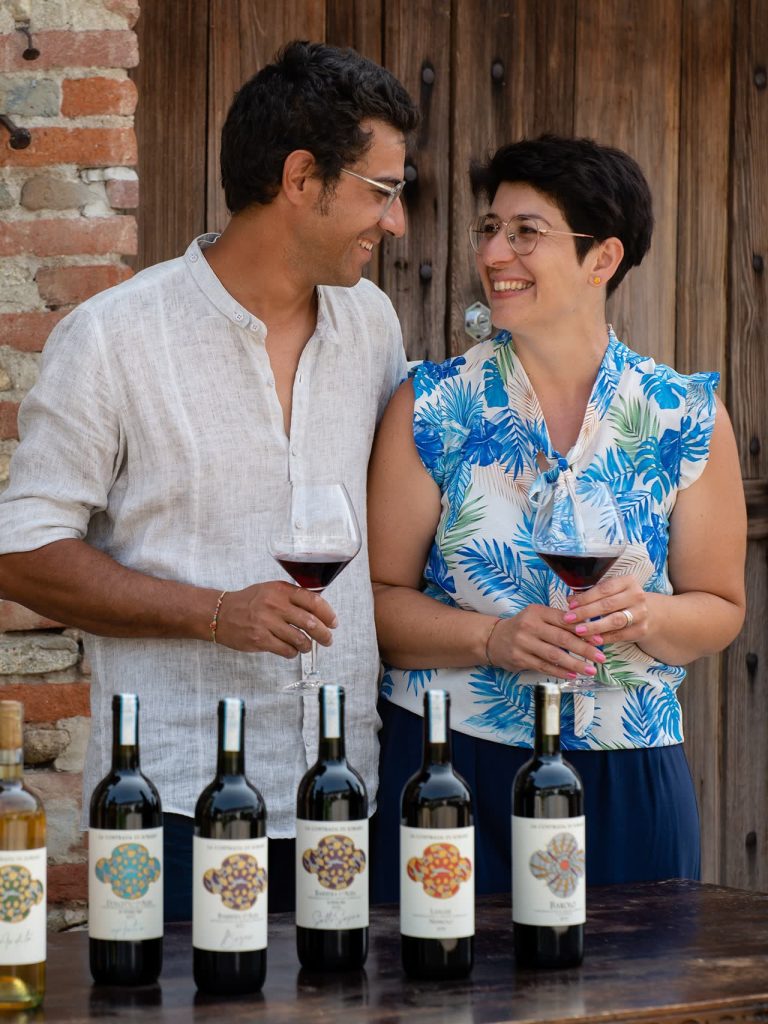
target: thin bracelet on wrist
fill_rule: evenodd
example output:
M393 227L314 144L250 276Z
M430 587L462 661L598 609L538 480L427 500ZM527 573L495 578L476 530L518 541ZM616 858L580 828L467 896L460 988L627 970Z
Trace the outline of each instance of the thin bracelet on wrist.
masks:
M212 620L209 624L209 628L211 636L211 641L215 644L217 644L217 632L219 615L222 603L224 598L228 592L225 590L219 594L213 616Z
M490 630L487 637L485 647L485 661L487 665L494 667L492 660L489 653L489 645L494 632L499 624L503 619L499 616L495 621Z

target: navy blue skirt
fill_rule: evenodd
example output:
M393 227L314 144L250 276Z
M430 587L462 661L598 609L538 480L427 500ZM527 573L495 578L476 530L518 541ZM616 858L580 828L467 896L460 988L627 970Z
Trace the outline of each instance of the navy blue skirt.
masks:
M584 784L586 824L587 880L589 886L677 878L700 878L700 834L695 792L682 744L648 749L601 751L565 751L565 758L578 772ZM476 890L479 895L511 891L511 787L516 772L532 756L532 750L476 739L452 730L453 765L473 793L476 848ZM378 712L382 717L380 782L371 835L372 893L373 902L396 902L399 898L398 851L401 795L405 783L418 769L422 761L423 720L418 716L381 699Z

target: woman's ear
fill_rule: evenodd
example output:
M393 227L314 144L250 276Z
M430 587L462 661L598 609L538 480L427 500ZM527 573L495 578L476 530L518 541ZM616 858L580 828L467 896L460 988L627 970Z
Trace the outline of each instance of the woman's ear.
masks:
M610 237L597 244L593 251L589 253L584 265L588 272L590 283L597 285L606 283L613 276L621 262L624 254L624 245L618 237Z

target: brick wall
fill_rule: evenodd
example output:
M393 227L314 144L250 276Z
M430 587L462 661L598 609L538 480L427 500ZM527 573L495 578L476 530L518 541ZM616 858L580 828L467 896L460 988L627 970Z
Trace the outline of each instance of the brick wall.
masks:
M8 132L0 125L0 488L7 482L9 461L17 442L17 406L36 378L39 354L52 326L78 303L132 274L122 257L135 254L137 234L133 212L137 206L136 141L132 125L137 93L125 70L138 62L138 46L133 27L138 16L138 0L4 0L0 7L0 112L31 132L32 142L26 149L10 149ZM49 822L49 893L51 926L61 928L85 920L86 853L79 827L82 765L89 724L88 675L78 632L42 618L10 602L0 600L0 698L19 699L25 704L25 758L30 783L44 799ZM23 58L29 44L19 27L28 27L37 59Z

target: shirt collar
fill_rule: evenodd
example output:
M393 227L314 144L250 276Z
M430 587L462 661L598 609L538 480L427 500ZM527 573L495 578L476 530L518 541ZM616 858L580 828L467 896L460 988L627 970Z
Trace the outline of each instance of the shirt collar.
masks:
M262 341L266 336L267 330L263 322L235 300L225 288L204 257L203 250L217 241L219 233L212 232L201 235L191 242L185 253L184 260L189 271L198 287L219 312L236 326L250 331ZM318 312L316 329L313 335L335 344L340 341L333 304L329 300L329 289L318 286Z

